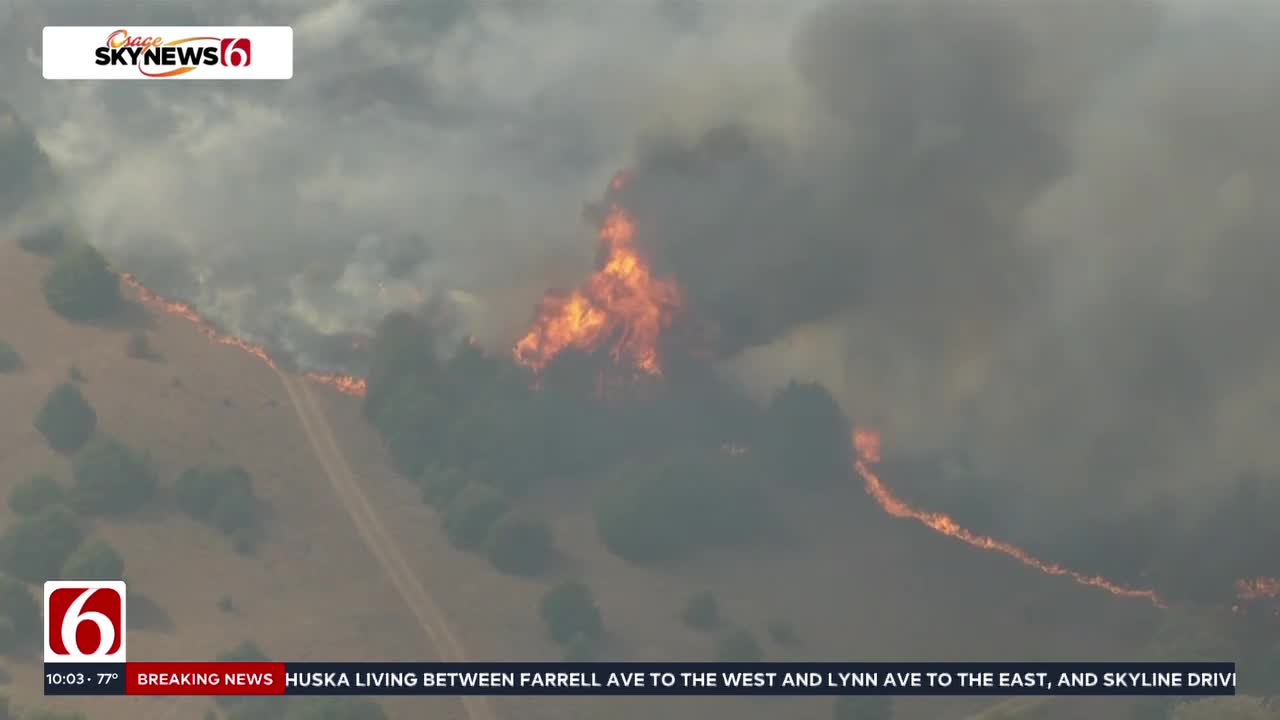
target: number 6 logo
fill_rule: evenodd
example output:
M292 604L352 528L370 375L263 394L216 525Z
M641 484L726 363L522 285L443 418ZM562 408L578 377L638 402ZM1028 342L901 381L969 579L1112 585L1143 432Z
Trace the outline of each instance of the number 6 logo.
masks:
M250 65L251 59L251 41L247 38L223 38L220 45L220 61L223 66L234 67L246 67Z
M125 628L126 590L123 581L50 581L45 583L45 599L44 648L45 662L125 662Z

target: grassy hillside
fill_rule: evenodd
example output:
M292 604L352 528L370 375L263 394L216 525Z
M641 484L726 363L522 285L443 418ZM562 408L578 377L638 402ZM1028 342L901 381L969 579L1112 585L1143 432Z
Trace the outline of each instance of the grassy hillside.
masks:
M538 598L559 576L584 576L594 589L606 623L605 655L626 660L713 659L716 638L687 628L678 617L688 597L706 588L715 591L729 624L751 629L771 659L888 659L1107 658L1131 656L1152 628L1153 611L1140 602L1119 600L1026 570L1006 560L961 547L869 508L857 485L795 500L781 538L755 550L713 550L664 570L636 568L607 551L596 536L589 489L566 484L532 502L532 509L550 520L564 556L551 576L531 580L499 574L481 557L453 549L419 490L393 472L380 440L353 399L317 387L315 394L373 510L456 631L471 659L558 659L537 614ZM234 348L212 344L181 318L155 314L133 302L108 326L74 325L51 313L41 297L39 279L48 261L21 252L11 243L0 245L0 334L22 355L23 368L0 376L5 411L0 426L0 493L34 472L50 471L64 481L70 474L68 460L50 451L30 423L50 390L77 368L82 392L97 411L99 428L151 453L163 492L192 463L239 464L247 469L269 510L266 537L254 554L238 554L225 536L160 502L136 518L93 522L93 534L107 539L123 553L128 581L148 601L132 606L130 653L136 659L208 659L247 638L278 659L430 660L436 652L364 543L317 461L278 376L257 359ZM727 699L570 700L552 699L495 702L500 716L518 718L773 718L829 718L826 699L752 701ZM38 697L39 666L29 659L3 661L12 678L8 692L22 705L91 709L94 720L145 717L195 718L212 703L201 700L44 701ZM385 703L392 718L465 717L456 700L414 699ZM984 705L983 701L901 701L900 718L959 717ZM766 626L779 618L792 626L800 643L787 647L770 641ZM157 359L130 357L127 337L145 328ZM230 598L233 612L218 608L222 597Z

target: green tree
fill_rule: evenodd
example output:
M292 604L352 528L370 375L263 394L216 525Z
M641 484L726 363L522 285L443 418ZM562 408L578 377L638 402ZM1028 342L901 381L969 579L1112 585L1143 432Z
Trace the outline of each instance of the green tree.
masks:
M540 604L540 614L552 639L560 645L567 645L581 637L591 642L600 638L603 632L603 620L591 589L583 581L569 580L558 584L545 593Z
M379 402L373 422L386 441L388 450L393 462L400 471L411 477L420 475L436 454L434 436L440 433L440 426L448 411L447 407L424 381L414 376L404 376L393 381L396 385L395 391Z
M67 382L59 385L50 393L34 421L35 428L42 433L49 445L60 452L72 452L78 450L90 439L96 426L97 418L96 413L75 384Z
M118 551L105 540L95 539L83 545L70 555L64 566L62 577L69 579L98 580L118 580L123 578L124 560Z
M387 720L386 712L379 703L366 698L350 697L304 697L293 700L285 712L283 720Z
M689 627L700 630L710 630L720 623L720 608L716 596L710 591L701 591L690 596L681 614L682 621Z
M106 260L98 250L87 244L80 244L61 253L43 280L43 290L49 306L57 313L71 320L83 322L99 320L111 316L118 308L121 302L118 277L110 268Z
M258 503L253 491L252 478L243 467L236 465L226 466L193 466L184 471L175 483L175 499L180 510L195 519L213 526L229 535L254 530L258 527Z
M893 703L891 698L884 696L840 696L835 702L833 716L835 720L891 720L893 716Z
M543 573L550 567L555 555L554 539L550 525L543 519L530 517L520 514L510 514L500 520L494 528L489 540L489 557L494 567L503 572L523 576L534 576Z
M430 380L439 368L433 332L424 320L408 312L393 312L385 317L375 332L370 347L370 368L364 406L366 417L377 422L387 402L405 390L401 382L405 378L413 379L420 387L430 387ZM385 426L378 422L379 428L386 432Z
M37 582L58 577L69 556L80 546L84 536L75 516L70 510L61 505L49 507L35 516L23 518L9 527L0 538L0 570L19 579L31 582Z
M433 463L427 465L420 476L420 485L424 502L433 507L440 509L446 508L458 494L466 484L466 476L456 468L442 466L438 464Z
M21 357L14 347L3 339L0 339L0 373L16 371L22 366Z
M220 654L214 659L218 662L267 662L270 660L256 643L247 640Z
M279 697L262 698L231 696L223 696L215 697L215 702L224 708L229 720L276 720L281 717L287 698ZM269 658L254 641L246 640L215 657L215 662L268 662Z
M56 186L56 179L49 161L29 125L22 121L7 103L0 101L0 167L6 168L6 172L0 178L0 221L8 224L12 217L32 199L46 197Z
M109 437L101 437L93 440L76 453L73 460L73 484L70 495L73 505L85 513L112 515L120 515L134 511L151 499L156 489L157 481L148 455L136 451Z
M768 526L770 512L756 465L745 456L731 456L716 450L694 450L670 455L655 462L626 464L617 471L611 485L597 500L595 514L597 531L605 545L618 556L635 563L650 564L683 558L700 547L744 542L759 536Z
M0 575L0 653L9 653L38 636L41 630L40 609L36 601L24 583L12 577Z
M851 427L831 394L822 386L815 383L798 383L793 381L773 398L766 411L762 423L762 434L756 444L769 465L775 480L797 485L822 486L848 479L852 470Z
M59 252L65 248L67 237L65 229L58 225L54 224L28 230L18 237L18 245L25 251L39 255L52 255Z
M38 473L16 483L10 491L8 498L8 505L11 511L20 516L28 516L36 514L49 507L63 502L64 496L62 489L53 476L47 473Z
M729 662L755 662L761 660L763 653L761 646L752 633L744 628L737 628L723 635L717 644L717 656L720 661Z
M451 542L460 549L474 549L484 544L494 526L509 510L509 502L492 488L474 483L465 486L449 505L444 515L444 528Z

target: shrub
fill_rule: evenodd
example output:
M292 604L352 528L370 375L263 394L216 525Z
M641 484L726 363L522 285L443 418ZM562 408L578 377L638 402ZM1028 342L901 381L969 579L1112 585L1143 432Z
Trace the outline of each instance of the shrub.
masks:
M893 713L893 702L891 698L886 696L841 696L835 701L833 716L835 720L891 720Z
M150 343L149 336L144 332L133 332L128 335L125 344L125 352L128 357L141 360L154 360L157 356Z
M218 662L268 662L269 658L263 652L253 641L243 641L242 643L218 655L215 659Z
M495 524L509 510L509 504L498 492L487 486L471 483L464 487L449 505L444 516L444 528L451 542L459 549L473 549L482 545L486 540Z
M761 660L763 655L761 647L751 632L742 628L731 631L723 636L717 644L717 656L720 661L729 662L755 662Z
M597 641L603 633L603 621L592 592L588 586L580 581L563 581L545 593L540 604L540 614L552 639L563 647L573 642Z
M597 659L600 647L600 637L590 637L581 633L577 633L564 646L563 659L567 662L588 662Z
M216 528L230 537L237 552L247 554L256 547L259 533L258 502L253 492L252 478L242 466L194 466L184 471L175 483L176 502L180 510L197 520Z
M247 494L252 496L252 478L242 466L192 466L185 470L175 482L175 496L178 509L193 518L205 522L212 523L218 505L224 496L231 494Z
M4 340L0 338L0 372L11 372L19 369L22 363L20 355L13 346Z
M447 468L432 464L426 467L420 477L422 496L425 503L438 509L446 508L466 484L466 476L455 468Z
M68 382L59 385L50 393L34 421L35 428L44 436L50 447L61 452L72 452L78 450L88 441L96 427L97 419L96 413L85 399L77 386Z
M710 630L720 623L720 610L718 602L714 594L707 590L693 594L688 600L681 614L682 621L689 627L700 630Z
M595 517L598 534L605 545L618 556L635 563L649 564L681 558L702 547L743 542L759 534L768 524L768 506L753 462L742 456L730 456L714 450L699 450L669 456L657 462L625 465L596 503Z
M0 575L0 618L4 624L3 631L0 631L0 653L9 653L28 641L38 636L41 631L41 612L36 600L23 583L11 577Z
M74 482L70 495L73 505L83 512L97 514L119 515L134 511L152 498L156 487L156 478L147 455L136 451L109 437L102 437L94 440L79 451L73 459L73 472Z
M16 484L10 491L8 498L8 505L11 511L20 516L28 516L36 514L49 507L64 501L64 494L61 487L51 475L46 473L38 473Z
M83 533L73 513L65 507L60 505L51 507L34 516L23 518L9 527L0 539L0 569L16 578L30 582L35 582L57 577L69 557L83 541Z
M70 555L65 564L62 575L65 579L88 580L119 580L123 578L124 560L118 551L104 540L96 539L85 544Z
M230 613L235 612L236 607L232 598L228 595L223 595L218 599L217 606L220 611L226 613Z
M43 280L43 290L50 308L67 319L82 322L98 320L111 316L119 307L121 300L118 276L111 270L102 254L90 245L82 244L62 252Z
M551 564L555 554L552 530L545 520L517 515L508 515L496 524L489 540L489 557L494 567L503 572L517 575L532 576L540 574L547 570Z
M20 235L17 242L22 249L28 252L39 255L51 255L64 249L66 242L66 234L60 226L50 225L29 230Z

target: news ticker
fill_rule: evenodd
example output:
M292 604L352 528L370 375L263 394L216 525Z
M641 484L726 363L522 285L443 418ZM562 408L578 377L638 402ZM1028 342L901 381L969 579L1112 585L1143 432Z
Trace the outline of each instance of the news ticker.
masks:
M1227 662L1140 663L1075 662L1071 663L1014 662L836 663L798 662L711 663L490 663L130 662L118 663L46 663L45 695L401 695L545 695L584 696L756 695L1123 696L1152 695L1185 696L1235 695L1236 664Z

